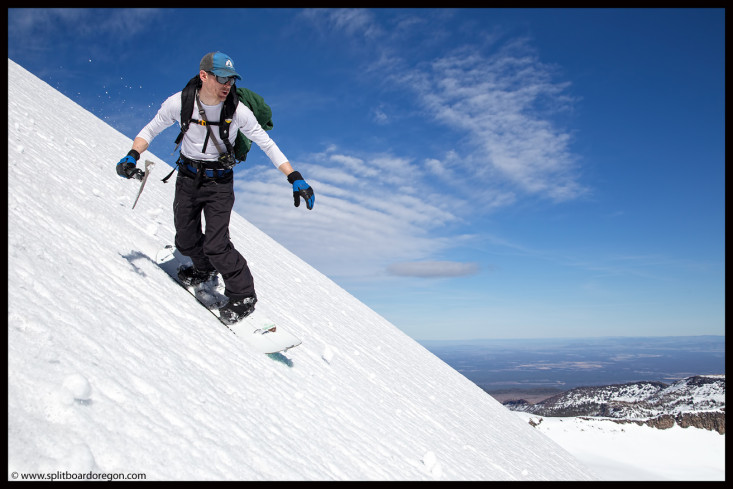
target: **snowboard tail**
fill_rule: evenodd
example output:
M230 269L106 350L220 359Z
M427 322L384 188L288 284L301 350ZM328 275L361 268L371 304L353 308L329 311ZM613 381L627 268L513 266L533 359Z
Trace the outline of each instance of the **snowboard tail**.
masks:
M248 316L233 324L227 324L220 320L218 309L227 303L228 299L224 294L224 284L219 275L214 280L201 284L190 286L181 283L178 277L179 267L191 265L190 259L184 256L172 245L168 245L157 253L156 262L173 280L188 292L220 322L246 343L255 349L263 353L272 353L283 352L301 344L301 340L277 325L257 308Z

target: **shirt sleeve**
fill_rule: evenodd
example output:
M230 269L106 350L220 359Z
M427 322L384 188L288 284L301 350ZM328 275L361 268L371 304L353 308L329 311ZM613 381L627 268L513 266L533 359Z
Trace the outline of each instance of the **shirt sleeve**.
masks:
M277 168L288 160L276 144L262 128L249 108L241 102L237 107L234 117L233 122L245 136L258 145L268 157ZM230 130L230 134L236 134L236 131Z
M137 136L143 139L150 144L156 136L176 122L180 123L181 101L181 92L178 92L164 101L156 115L140 132Z

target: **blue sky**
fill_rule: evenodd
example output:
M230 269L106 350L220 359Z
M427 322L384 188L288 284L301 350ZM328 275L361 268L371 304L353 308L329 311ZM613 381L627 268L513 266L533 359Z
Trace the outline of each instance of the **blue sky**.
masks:
M237 171L235 210L416 339L511 338L725 334L724 9L392 9L384 10L8 9L8 56L131 138L154 116L163 100L183 87L206 52L220 50L232 56L245 86L262 95L273 109L273 139L316 191L315 210L294 209L289 184L257 147ZM149 150L171 163L177 127L159 134Z

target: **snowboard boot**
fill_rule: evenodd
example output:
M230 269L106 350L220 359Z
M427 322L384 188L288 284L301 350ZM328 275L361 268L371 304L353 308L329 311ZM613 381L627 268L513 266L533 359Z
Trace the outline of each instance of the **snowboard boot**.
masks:
M198 285L207 282L216 278L218 273L215 269L207 271L198 269L192 265L191 266L181 267L178 271L178 277L182 284L189 286Z
M224 324L231 325L241 320L246 317L254 311L254 306L257 301L256 297L245 297L245 298L227 302L227 303L219 309L220 319Z

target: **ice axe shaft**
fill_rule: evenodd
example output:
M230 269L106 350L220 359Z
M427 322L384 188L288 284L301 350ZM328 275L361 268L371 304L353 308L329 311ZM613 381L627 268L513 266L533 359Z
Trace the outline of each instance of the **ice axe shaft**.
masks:
M151 170L155 163L149 160L145 160L145 170L143 178L136 198L134 203L132 207L134 209L139 199L142 192Z

